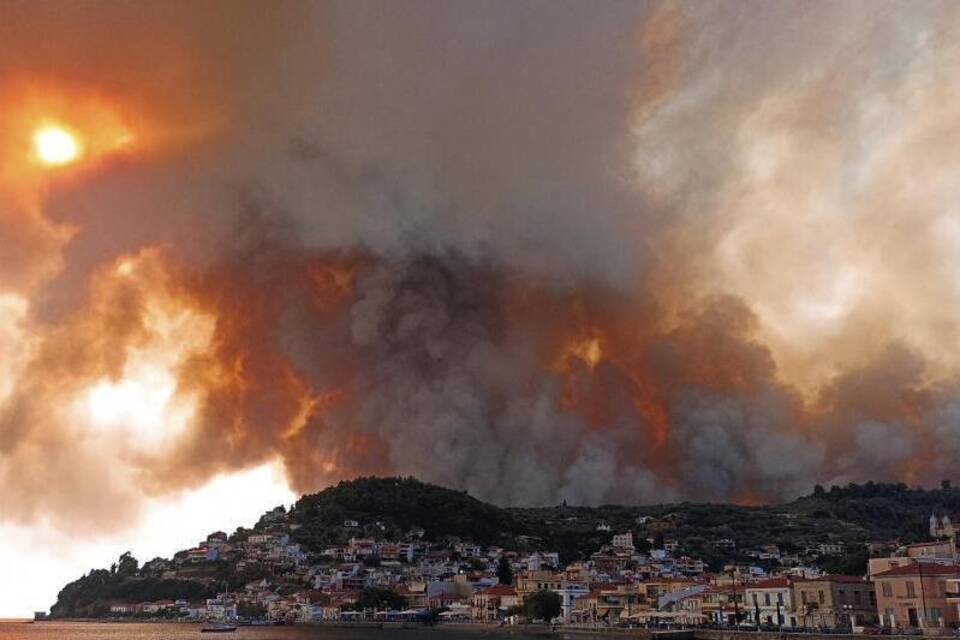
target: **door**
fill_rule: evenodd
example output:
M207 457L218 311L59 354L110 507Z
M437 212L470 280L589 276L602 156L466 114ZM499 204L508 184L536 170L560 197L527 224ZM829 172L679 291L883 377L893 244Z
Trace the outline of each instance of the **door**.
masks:
M908 611L908 620L909 626L914 627L919 627L919 622L917 614L917 610L914 608L910 608Z

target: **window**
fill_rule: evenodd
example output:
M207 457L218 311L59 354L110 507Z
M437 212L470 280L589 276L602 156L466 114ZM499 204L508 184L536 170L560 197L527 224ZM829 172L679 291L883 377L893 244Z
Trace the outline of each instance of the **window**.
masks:
M784 596L783 592L778 592L777 595L777 602L782 605L784 602Z
M806 604L808 600L808 592L806 591L802 591L801 594L801 600L802 604Z
M906 581L906 595L911 598L916 597L915 586L913 581Z
M758 604L758 594L754 593L752 595L753 604L756 605Z
M869 591L871 592L868 592L870 604L873 606L877 605L876 604L876 599L875 592L873 591Z
M854 602L857 606L861 604L862 594L859 590L853 592L854 598Z
M824 590L819 590L818 593L819 604L824 604L825 600Z
M771 604L770 594L765 592L764 597L764 605L766 606L770 606Z
M883 596L888 597L892 597L892 585L889 581L885 581L881 583Z

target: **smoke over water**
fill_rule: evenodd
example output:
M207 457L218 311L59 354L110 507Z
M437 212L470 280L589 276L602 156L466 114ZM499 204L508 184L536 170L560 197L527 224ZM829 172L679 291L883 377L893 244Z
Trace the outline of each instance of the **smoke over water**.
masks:
M57 4L5 3L0 28L0 292L0 521L94 531L136 522L145 498L197 487L219 475L280 459L293 489L306 493L361 474L410 474L509 505L695 500L776 501L809 491L813 484L873 479L929 484L956 474L960 454L960 172L960 14L955 3L701 4L522 2ZM48 168L31 159L31 135L48 120L69 128L83 143L81 156L70 166Z

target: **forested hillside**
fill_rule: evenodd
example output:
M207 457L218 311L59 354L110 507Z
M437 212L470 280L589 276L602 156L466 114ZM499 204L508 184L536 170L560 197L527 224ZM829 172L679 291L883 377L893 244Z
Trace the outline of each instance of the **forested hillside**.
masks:
M593 507L562 505L534 508L503 508L480 501L464 493L406 478L358 478L301 498L289 511L281 508L264 515L252 529L238 529L230 538L231 544L247 540L253 533L284 531L308 553L310 561L324 562L321 555L328 546L342 544L354 536L384 540L415 540L450 549L457 540L521 551L558 551L562 563L586 558L609 543L614 534L632 531L640 552L674 541L676 554L700 558L715 572L731 561L756 562L755 550L764 545L775 545L784 553L808 553L822 543L841 543L845 552L834 557L819 555L816 563L830 572L859 573L866 568L866 541L912 542L928 538L927 524L930 513L960 515L960 492L946 481L937 490L914 489L902 484L855 484L827 489L818 486L811 494L783 505L747 506L720 504L609 505ZM173 572L145 570L127 553L112 568L95 570L61 590L51 614L61 617L103 615L110 603L176 599L192 600L212 596L222 584L233 589L261 576L283 581L264 567L235 565L229 558L198 565L185 565Z

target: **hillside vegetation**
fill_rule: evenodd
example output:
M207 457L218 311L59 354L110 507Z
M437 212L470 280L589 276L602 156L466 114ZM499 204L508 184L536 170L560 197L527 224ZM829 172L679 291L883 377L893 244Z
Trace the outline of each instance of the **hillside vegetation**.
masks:
M399 534L421 528L426 540L438 540L446 536L468 538L482 545L493 545L525 531L514 512L479 501L467 494L424 483L412 478L376 478L370 477L342 483L318 493L302 497L287 516L290 523L300 525L295 537L309 548L319 550L321 546L342 541L343 522L354 520L373 529L379 539L388 534Z
M960 512L960 492L946 481L937 490L915 489L902 484L852 484L827 490L817 485L812 494L782 505L756 506L687 503L640 506L610 505L591 507L561 505L535 508L503 508L480 501L467 494L407 478L358 478L301 498L288 512L281 508L264 515L253 530L284 530L319 562L321 553L329 546L345 543L351 537L373 537L380 540L422 540L444 547L458 539L517 551L559 551L562 563L585 558L609 542L613 534L632 530L641 552L670 540L679 543L677 553L703 559L712 570L720 570L727 561L751 561L750 551L774 543L786 554L827 542L842 543L847 550L842 556L819 558L820 567L832 572L856 573L864 571L866 560L865 542L895 540L906 543L927 539L927 520L932 512L954 516ZM109 569L95 570L64 587L50 613L62 617L103 615L112 602L138 602L165 599L200 599L214 595L221 584L233 589L270 573L255 566L240 571L226 560L178 572L176 579L142 571L128 553ZM232 542L244 541L253 531L240 528L231 537Z

